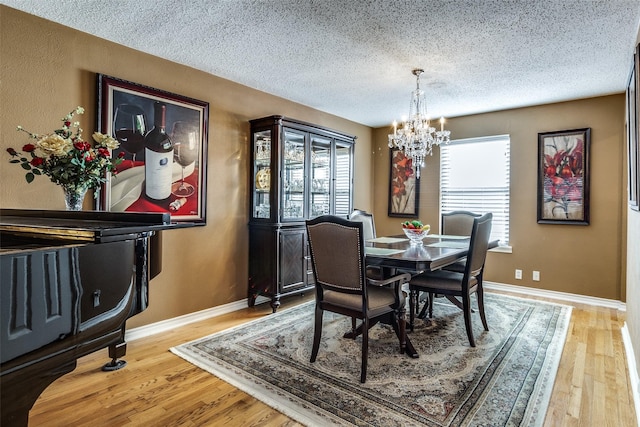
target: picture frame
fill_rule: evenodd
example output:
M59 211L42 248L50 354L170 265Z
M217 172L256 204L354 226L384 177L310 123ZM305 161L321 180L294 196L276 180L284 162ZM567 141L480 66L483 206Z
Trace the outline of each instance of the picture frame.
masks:
M640 44L638 44L634 53L632 69L628 81L626 92L626 116L628 175L628 204L631 209L636 210L640 210L640 126L640 53Z
M388 216L393 217L417 217L419 209L419 181L415 175L412 163L412 159L407 157L403 151L396 148L390 149L390 177L388 207Z
M97 209L116 212L170 212L172 221L205 224L208 129L209 103L102 74L97 74L98 109L97 127L101 133L111 135L120 142L120 146L112 152L112 156L124 156L124 160L118 168L116 175L109 177L102 189ZM166 145L160 161L156 161L158 154L146 149L145 145L151 139L147 136L154 126L154 106L157 102L160 106L158 111L164 110L165 122L165 131L171 141L171 146ZM159 181L154 174L163 168L165 175ZM155 168L150 168L146 156L153 156ZM147 185L150 179L155 185Z
M541 224L556 224L589 225L589 173L590 127L572 130L538 133L538 183L537 206L537 222Z

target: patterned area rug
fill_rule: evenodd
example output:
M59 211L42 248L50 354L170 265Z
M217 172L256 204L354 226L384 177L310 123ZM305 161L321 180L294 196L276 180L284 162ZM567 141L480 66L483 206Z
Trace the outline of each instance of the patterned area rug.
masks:
M416 360L398 352L398 342L390 326L378 324L370 330L367 383L359 383L361 341L341 338L351 327L350 318L325 312L321 345L316 363L309 362L312 345L314 303L310 302L171 349L177 355L228 382L301 423L312 426L343 425L368 426L493 426L542 425L569 324L571 307L485 293L485 306L490 332L484 332L477 312L472 314L477 347L471 349L466 336L462 312L443 298L436 300L433 320L417 320L415 330L408 335L421 356Z

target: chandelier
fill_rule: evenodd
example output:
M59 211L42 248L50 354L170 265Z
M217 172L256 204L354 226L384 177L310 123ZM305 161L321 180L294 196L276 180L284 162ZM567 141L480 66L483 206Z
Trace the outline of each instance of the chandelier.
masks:
M424 91L420 89L420 75L425 71L422 69L413 69L412 74L416 76L417 85L416 90L412 91L410 106L410 114L408 120L403 120L402 125L399 129L396 121L393 122L394 129L393 134L388 135L388 144L389 148L396 147L404 152L406 156L412 159L412 163L417 178L420 179L420 168L424 167L424 160L427 155L432 155L432 146L450 142L450 131L444 129L444 118L440 118L440 130L436 132L436 128L430 126L430 121L427 115L426 99Z

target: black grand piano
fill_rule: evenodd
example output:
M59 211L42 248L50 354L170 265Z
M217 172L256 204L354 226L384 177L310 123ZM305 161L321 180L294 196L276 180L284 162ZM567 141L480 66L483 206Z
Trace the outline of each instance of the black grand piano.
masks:
M61 376L75 369L76 359L108 346L111 360L103 369L114 370L125 364L120 358L127 351L124 337L126 319L146 309L148 302L148 283L161 269L160 231L181 226L170 222L170 214L53 211L0 209L0 394L1 426L27 426L30 409L44 389Z

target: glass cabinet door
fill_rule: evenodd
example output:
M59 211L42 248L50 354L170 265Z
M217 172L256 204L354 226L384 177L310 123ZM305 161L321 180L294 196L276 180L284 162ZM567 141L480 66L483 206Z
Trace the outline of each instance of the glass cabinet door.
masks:
M352 154L353 145L342 143L336 140L335 157L335 165L334 169L335 177L335 207L334 214L339 216L346 217L351 214L352 206Z
M305 146L305 134L284 128L284 140L282 158L283 158L282 177L282 220L304 219L305 213L304 209L306 189L305 172L304 168L306 155Z
M310 210L311 208L310 216L311 218L331 213L331 140L315 135L311 135L311 155Z
M270 167L271 151L271 130L264 130L266 131L257 132L253 134L254 166L254 176L255 178L253 196L253 202L254 210L253 214L255 218L270 218L271 214L270 200L271 180L271 171Z

